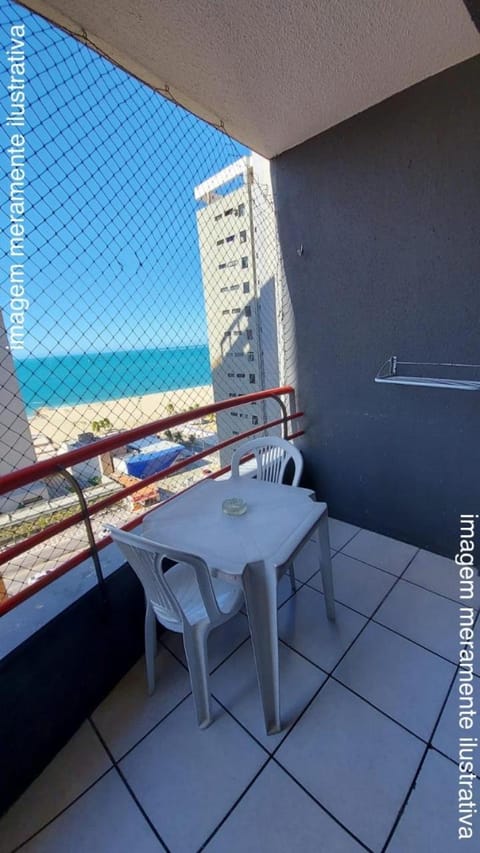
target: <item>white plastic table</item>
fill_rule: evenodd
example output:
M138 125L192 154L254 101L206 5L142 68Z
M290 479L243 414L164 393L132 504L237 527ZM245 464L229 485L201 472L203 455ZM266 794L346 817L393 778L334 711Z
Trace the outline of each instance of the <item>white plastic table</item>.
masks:
M213 574L231 582L239 582L243 585L267 734L272 734L281 730L279 699L278 632L277 623L277 583L303 545L317 532L320 549L320 560L327 615L331 621L335 618L328 524L327 504L313 501L310 490L239 477L223 481L205 480L152 512L143 521L143 534L148 538L203 558ZM248 503L247 512L241 516L226 516L222 510L223 500L238 496Z

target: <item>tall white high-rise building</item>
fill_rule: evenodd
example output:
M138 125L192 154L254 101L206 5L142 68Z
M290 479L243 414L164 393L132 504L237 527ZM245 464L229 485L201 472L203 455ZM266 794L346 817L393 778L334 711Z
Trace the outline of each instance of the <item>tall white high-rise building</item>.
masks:
M195 188L195 199L203 206L196 212L213 384L214 400L218 401L279 385L279 369L276 308L277 240L268 161L255 154L240 159ZM273 401L261 401L217 414L218 437L220 441L280 416L278 405ZM232 451L231 447L221 453L222 464L228 463Z
M24 406L20 393L2 314L0 310L0 476L36 462L36 455ZM44 484L40 483L16 490L11 493L0 496L0 513L11 512L32 498L47 496Z

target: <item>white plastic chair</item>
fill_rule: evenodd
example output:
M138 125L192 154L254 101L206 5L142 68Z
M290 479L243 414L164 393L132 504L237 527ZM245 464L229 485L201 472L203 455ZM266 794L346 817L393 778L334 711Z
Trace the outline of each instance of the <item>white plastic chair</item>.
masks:
M288 463L292 460L294 465L294 475L291 485L295 486L299 484L303 468L303 460L300 451L286 440L278 437L268 436L254 439L245 442L235 449L231 458L231 465L232 477L240 476L240 461L245 456L253 453L256 465L256 470L253 474L257 479L282 484Z
M156 619L168 629L182 634L199 727L205 728L211 723L207 642L210 631L233 617L239 610L244 600L242 588L212 577L205 562L196 556L177 551L137 535L121 530L110 525L105 525L112 539L118 545L143 586L146 598L145 633L145 650L147 681L149 696L155 689ZM163 565L166 558L175 564L164 574Z
M240 463L242 458L253 453L257 469L250 474L258 479L276 483L283 483L286 468L289 462L293 460L294 472L291 485L295 487L299 484L303 468L303 459L300 451L286 440L278 437L268 436L249 440L240 445L233 453L231 459L231 474L232 478L241 476L240 469ZM292 591L296 590L294 566L293 561L289 568L290 582Z

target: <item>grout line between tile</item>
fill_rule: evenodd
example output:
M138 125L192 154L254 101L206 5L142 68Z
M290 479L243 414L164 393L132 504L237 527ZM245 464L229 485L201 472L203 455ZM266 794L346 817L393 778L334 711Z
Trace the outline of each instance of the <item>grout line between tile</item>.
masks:
M352 838L365 849L369 853L375 853L363 842L344 824L324 805L301 783L292 774L275 756L272 756L272 760L307 796L339 826Z
M181 699L145 733L124 753L117 759L114 761L117 763L121 761L126 757L144 740L157 728L173 713L179 708L181 704L189 699L192 694L191 690ZM93 722L92 720L92 724L95 725Z
M460 601L435 590L430 589L419 583L407 578L401 578L404 582L423 590L460 606L461 602ZM480 611L480 606L471 606L476 612Z
M358 557L355 557L342 551L338 551L334 556L344 556L350 559L381 572L387 575L398 579L402 576L405 569L400 573L400 575L378 566L371 563ZM408 568L409 563L405 568Z
M164 841L137 797L118 764L101 734L92 719L89 720L98 737L108 754L113 764L113 768L117 773L143 817L147 823L157 839L167 852L167 853L171 853L167 845Z
M243 791L235 801L226 814L198 849L197 853L201 853L209 843L221 827L226 821L255 782L271 760L269 755L266 760Z
M351 543L356 536L360 533L363 528L358 527L356 530L345 543L344 541L343 545L339 548L335 549L336 553L340 553L347 545Z
M428 742L420 763L409 790L402 805L381 853L386 853L389 844L394 835L403 814L408 804L408 801L415 786L429 751L430 750L440 754L457 766L456 762L433 745L433 740L447 703L451 693L458 673L460 669L460 662L457 662L455 672L441 708L434 725ZM474 628L479 620L479 615L478 611L474 621ZM466 643L461 647L466 649ZM477 778L480 778L477 773Z
M212 693L212 697L217 703L232 720L241 727L243 731L247 734L253 739L257 746L261 747L268 757L271 757L271 751L247 728L245 724L240 721L235 715L216 695Z
M334 554L332 554L332 558L340 554L384 573L402 580L411 585L433 594L459 605L461 603L456 599L445 594L429 588L404 576L406 570L411 564L412 560L411 559L403 571L398 575L383 568L360 558L343 552L343 548L350 543L346 543L343 547ZM480 613L480 605L472 607L476 612ZM418 548L413 559L415 558L422 549ZM310 577L306 583L310 583L311 577ZM318 574L318 570L314 574Z
M408 791L393 823L392 828L387 836L386 840L380 853L386 853L388 847L393 837L410 798L411 794L415 787L417 780L425 761L429 748L427 744L411 783Z
M422 649L431 653L438 657L442 660L449 663L454 666L456 666L457 662L448 658L441 654L411 638L397 630L381 622L374 618L372 621L383 628L390 631L400 637L407 640Z
M420 648L433 654L446 662L456 666L456 662L433 650L393 628L373 618L375 614L395 587L396 583L395 582L374 610L370 616L358 610L350 605L336 599L335 602L369 621L373 621L377 625L407 640ZM323 597L324 596L323 592L312 586L307 582L302 585ZM396 582L404 579L400 576L396 578ZM480 615L480 611L476 617L475 624ZM309 659L306 658L311 663L315 663ZM294 650L301 654L295 648ZM454 604L453 600L449 599Z
M382 605L385 600L392 590L400 580L401 576L399 576L391 588L380 601L370 617L366 617L365 623L341 656L323 683L318 690L307 704L297 719L293 724L283 741L277 747L272 754L274 756L280 747L291 734L310 706L328 682L335 671L343 659L348 653L356 641L373 619L373 616ZM404 571L406 571L411 562L419 551L417 550L405 567ZM316 590L311 591L316 593L324 598L323 594Z
M381 853L386 853L387 848L397 828L403 814L408 804L408 801L415 786L427 756L429 750L441 752L434 747L432 742L454 685L458 673L460 669L460 662L456 666L451 682L435 722L423 755L406 796L398 813Z
M430 747L431 751L436 752L451 763L458 769L459 763L453 759L438 747L432 744ZM480 769L479 772L474 774L480 782Z
M97 778L63 808L58 811L51 819L47 821L38 829L25 839L18 845L11 849L10 853L15 853L23 848L28 843L45 829L52 824L73 805L79 800L89 791L102 779L109 773L114 770L113 764L101 774Z

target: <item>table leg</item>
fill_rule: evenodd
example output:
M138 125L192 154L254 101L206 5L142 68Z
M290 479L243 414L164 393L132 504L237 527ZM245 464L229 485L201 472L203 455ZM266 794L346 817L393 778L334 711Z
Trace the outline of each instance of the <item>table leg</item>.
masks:
M321 554L320 555L320 564L327 616L329 620L335 621L335 608L333 583L330 545L328 525L328 514L326 510L320 519L318 526L318 535Z
M247 566L242 577L258 681L262 703L267 734L275 734L281 730L279 699L279 665L277 611L277 579L275 569L262 563L255 563Z

